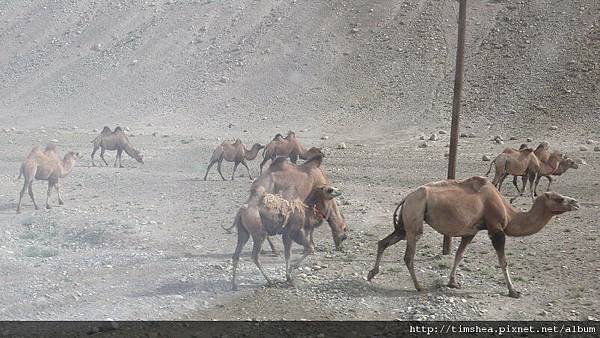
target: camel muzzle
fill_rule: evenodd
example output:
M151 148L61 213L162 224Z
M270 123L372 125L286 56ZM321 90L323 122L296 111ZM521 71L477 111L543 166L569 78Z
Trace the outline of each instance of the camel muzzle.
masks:
M568 202L568 204L571 209L571 210L576 211L574 210L579 210L580 206L577 200L573 199L569 199Z

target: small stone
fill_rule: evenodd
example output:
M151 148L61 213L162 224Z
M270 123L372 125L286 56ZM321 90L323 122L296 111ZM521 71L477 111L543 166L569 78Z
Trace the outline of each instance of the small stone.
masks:
M425 140L426 139L426 135L422 134L419 136L419 140Z
M425 143L421 143L419 146L419 148L424 148L428 147L427 143L423 142Z
M98 133L99 131L99 129L93 129L94 134L95 133Z
M448 133L444 130L439 130L438 133L442 135L444 135Z
M550 126L549 130L552 130L553 131L558 129L558 126L554 125Z
M430 141L437 141L438 139L438 135L436 134L431 134L431 136L429 138Z
M319 139L324 140L328 140L329 138L329 136L325 136L327 135L323 136Z
M490 161L491 161L491 160L490 156L486 155L483 155L482 157L482 161L487 161L485 162Z
M359 29L355 27L356 28L352 28L351 31L351 33L355 34L359 32Z
M589 139L584 142L589 145L596 143L595 142L595 141L590 139Z
M343 142L341 143L339 143L336 148L339 149L346 149L347 147L347 145Z
M474 133L470 133L466 136L469 138L475 138L476 136L476 134Z
M594 149L595 152L600 152L600 146L595 146Z
M159 134L157 132L153 132L152 135L153 136L155 137Z
M508 139L511 140L517 140L517 137L513 136L512 136Z
M222 83L226 83L230 80L226 77L224 76L222 77L221 77L219 81Z
M458 135L462 138L467 138L468 136L468 134L463 132Z
M587 146L582 145L582 146L579 147L579 150L582 151L587 151L589 150Z
M56 143L60 142L56 139L53 139L49 141L52 143Z
M529 137L525 139L527 140L525 141L529 142L533 142L533 139Z

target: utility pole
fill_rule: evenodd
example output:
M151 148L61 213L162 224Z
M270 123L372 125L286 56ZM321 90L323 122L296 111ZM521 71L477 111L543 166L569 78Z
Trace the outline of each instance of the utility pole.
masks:
M449 155L448 172L447 178L452 179L456 178L456 170L459 121L461 104L461 98L464 69L464 51L466 20L466 0L459 0L458 35L456 59L455 77L453 99ZM452 244L452 238L444 235L442 255L447 255L450 253Z

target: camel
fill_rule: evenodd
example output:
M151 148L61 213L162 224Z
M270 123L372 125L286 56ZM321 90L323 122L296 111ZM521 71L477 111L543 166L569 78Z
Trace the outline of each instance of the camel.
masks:
M104 157L105 150L111 150L109 151L117 150L114 166L117 167L117 161L120 168L123 168L121 161L121 158L123 151L140 163L144 164L143 157L140 151L134 148L131 144L128 138L118 125L113 132L109 127L105 126L99 136L98 136L90 143L93 143L93 150L91 156L93 166L95 166L94 160L94 156L98 149L101 148L100 156L103 162L108 166L108 164Z
M295 133L293 131L289 131L287 136L284 138L281 134L277 134L269 144L268 143L263 152L263 159L260 165L260 173L262 174L263 167L269 160L273 161L276 157L286 157L290 158L290 161L295 164L299 158L303 160L307 160L318 154L322 154L321 149L316 147L313 147L307 150L304 147L296 137Z
M557 151L554 151L548 156L546 161L540 161L540 167L537 173L534 186L534 196L537 196L537 188L541 177L546 177L548 181L547 191L549 191L551 183L553 182L552 175L560 176L570 168L577 169L578 167L574 160L569 158Z
M256 206L260 204L262 196L266 193L279 194L285 199L290 201L297 199L305 201L313 190L318 187L331 185L322 166L323 155L317 155L300 165L291 164L283 157L276 158L268 169L252 183L250 196L245 204ZM314 228L319 226L324 219L329 224L336 249L341 250L343 241L347 238L347 224L334 199L325 203L328 205L327 210L318 212L323 220L321 221L308 230L311 246L310 252L314 251L314 241L312 240ZM267 234L253 234L254 249L260 250L263 240L262 235L266 236L274 252L274 247ZM239 258L234 254L233 259L236 265ZM231 228L237 226L236 221ZM238 239L240 238L238 229ZM258 261L258 252L256 257Z
M500 191L505 178L509 175L515 176L513 182L519 194L511 199L511 203L518 197L523 195L526 189L525 186L528 178L532 200L534 198L533 191L533 182L535 175L539 170L540 164L532 149L523 144L519 150L511 148L505 148L502 153L497 156L492 162L486 176L490 174L492 165L495 165L495 174L492 183ZM523 190L518 188L516 177L521 175L523 183Z
M450 275L448 286L455 288L461 287L456 281L455 273L467 246L479 231L486 229L495 250L511 297L518 298L520 294L514 287L509 276L508 265L504 250L506 236L522 237L537 233L556 215L579 209L577 200L552 192L546 192L536 198L530 210L525 212L515 209L486 178L477 176L462 180L447 180L425 184L410 193L400 202L393 215L394 231L379 242L374 268L369 273L367 279L372 280L379 271L380 262L385 249L403 239L408 240L404 260L416 289L420 291L424 290L418 281L414 269L414 260L416 243L423 232L423 221L440 233L450 237L462 237Z
M234 162L234 166L231 180L233 181L237 167L240 163L247 169L248 175L251 181L253 179L250 173L246 160L254 160L257 156L260 149L264 148L264 146L256 142L249 151L239 138L233 144L231 144L224 142L213 151L204 179L206 181L209 171L214 164L217 163L217 169L222 179L225 180L221 171L221 164L223 160L230 162Z
M313 253L314 249L307 236L312 230L326 218L323 212L331 212L331 200L341 194L337 189L329 186L321 186L314 189L304 201L298 198L290 200L284 199L281 194L274 194L263 192L258 199L243 205L236 215L234 223L238 231L238 239L236 248L232 259L233 263L232 274L232 289L237 290L236 277L240 253L251 236L254 243L252 258L269 285L273 284L263 269L258 259L263 242L266 237L281 234L283 240L286 269L286 280L291 286L295 285L291 274L307 256ZM291 264L291 249L292 241L304 246L303 256Z
M39 147L34 147L21 165L18 178L24 177L24 182L23 187L20 192L19 200L16 212L20 214L22 201L26 188L36 210L39 210L38 206L35 201L32 188L32 185L35 180L44 180L48 181L48 186L46 202L46 208L50 209L49 199L51 194L52 188L56 189L59 205L63 205L64 203L61 197L59 186L59 179L67 176L71 171L76 161L79 157L79 153L75 152L68 152L61 161L59 157L56 148L55 144L48 144L43 152Z

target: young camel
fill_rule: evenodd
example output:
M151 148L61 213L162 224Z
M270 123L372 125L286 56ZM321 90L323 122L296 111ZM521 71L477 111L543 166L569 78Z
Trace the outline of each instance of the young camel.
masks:
M264 146L256 142L249 151L239 138L233 144L231 144L224 142L213 151L204 179L206 181L209 171L214 164L217 163L217 169L221 177L225 182L225 179L221 171L221 165L223 160L230 162L234 162L234 166L231 180L233 180L238 166L241 163L247 170L250 180L253 179L250 173L246 160L250 161L256 158L260 149L264 148Z
M341 194L337 189L329 186L321 186L314 189L305 200L297 198L290 200L285 199L279 194L272 194L264 192L256 199L252 199L241 207L236 216L234 223L238 231L238 239L236 248L232 258L233 265L232 272L232 289L237 290L236 276L240 253L251 236L254 243L252 258L269 285L273 284L263 269L258 259L262 243L267 236L282 235L286 268L286 281L293 286L294 282L291 274L307 256L315 251L311 244L308 235L313 228L323 222L322 212L333 212L330 208L336 204L330 201ZM303 246L304 250L301 258L291 264L291 247L293 241Z
M114 166L117 167L117 162L120 168L124 168L121 163L121 158L123 151L140 163L144 164L143 157L139 150L135 149L131 144L128 138L121 128L117 126L114 131L111 132L110 128L105 126L100 135L95 138L91 143L93 143L93 150L91 154L92 164L95 167L94 156L98 149L101 149L100 156L103 162L108 166L108 163L104 157L105 150L117 151L117 157L116 155Z
M486 229L497 255L511 297L518 298L521 294L515 290L510 278L504 249L506 236L527 236L538 232L555 216L568 211L578 210L579 206L576 200L553 192L547 192L536 198L530 210L525 212L520 211L512 206L485 177L473 177L462 181L450 180L430 183L422 186L407 195L400 203L394 213L394 232L379 241L375 265L368 275L369 282L378 272L381 259L385 249L403 239L407 239L407 246L404 258L415 287L419 291L423 290L416 277L413 264L417 241L423 232L423 221L440 233L450 237L462 237L450 275L448 286L458 288L455 276L456 270L467 246L479 231Z
M289 131L287 136L283 137L281 134L277 134L269 144L268 143L263 152L263 159L260 165L260 172L262 175L262 170L267 161L271 160L272 161L278 157L285 157L290 158L290 161L295 164L299 158L305 160L307 160L317 155L322 153L320 148L313 147L307 150L304 147L296 137L295 133L293 131Z
M61 161L59 157L54 144L49 144L43 152L39 147L33 148L30 153L20 167L19 180L23 175L24 179L24 183L20 193L19 200L16 212L20 214L22 201L26 188L36 210L39 209L35 201L32 188L32 185L35 180L44 180L48 181L48 186L46 202L46 208L50 209L49 199L53 188L56 189L59 205L63 205L64 203L61 197L59 186L59 179L67 176L71 171L74 166L75 162L79 157L79 153L75 152L68 152Z
M557 151L555 151L550 154L547 161L540 161L540 167L535 180L534 189L534 195L537 196L537 188L541 177L546 177L548 180L547 192L548 191L553 180L550 175L560 176L570 168L577 169L578 165L572 159L568 158L564 155Z

